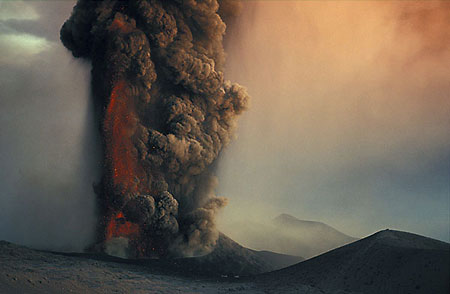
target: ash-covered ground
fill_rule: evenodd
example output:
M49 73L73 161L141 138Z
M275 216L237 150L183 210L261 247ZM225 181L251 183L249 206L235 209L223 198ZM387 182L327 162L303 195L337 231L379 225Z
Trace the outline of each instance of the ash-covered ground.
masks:
M0 293L250 293L444 293L448 293L450 283L450 244L410 233L386 230L281 270L255 275L244 275L252 271L257 272L262 270L263 257L256 252L245 248L222 235L217 249L209 255L198 258L191 258L164 260L125 260L104 255L74 254L40 251L12 244L4 241L0 242ZM285 255L275 255L275 260L290 259ZM229 270L229 275L224 274L224 269ZM240 271L243 275L232 274Z

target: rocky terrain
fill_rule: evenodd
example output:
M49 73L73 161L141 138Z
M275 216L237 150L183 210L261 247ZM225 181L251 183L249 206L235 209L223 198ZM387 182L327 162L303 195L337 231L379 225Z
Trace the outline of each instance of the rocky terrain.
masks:
M306 293L310 294L327 293L449 293L450 244L410 233L386 230L316 257L279 270L256 275L243 276L235 273L247 274L261 271L270 266L281 266L280 260L292 262L293 257L248 250L223 235L215 252L202 257L167 260L127 260L105 255L62 253L35 250L2 241L0 243L0 293L139 293Z
M335 293L339 291L357 293L449 293L450 279L450 244L410 233L391 230L384 230L368 237L293 266L272 273L264 274L256 279L262 289L291 293L297 287L305 285L320 289L324 293Z
M245 248L221 233L217 245L214 251L204 256L189 258L167 259L155 259L133 260L128 261L121 259L122 262L129 262L147 267L156 268L164 272L174 273L191 276L215 277L230 276L229 277L254 275L279 269L292 265L304 260L302 257L280 254L268 251L258 251Z

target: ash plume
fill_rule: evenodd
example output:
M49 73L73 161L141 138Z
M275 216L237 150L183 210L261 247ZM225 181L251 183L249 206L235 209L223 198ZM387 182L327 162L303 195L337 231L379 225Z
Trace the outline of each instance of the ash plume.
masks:
M102 106L102 130L105 156L104 173L101 184L96 187L101 211L100 233L98 238L104 249L109 239L129 238L131 256L156 256L197 255L206 253L213 248L218 237L218 232L215 227L215 213L226 204L226 198L215 196L214 191L217 181L212 172L212 166L222 150L232 138L236 118L246 107L249 98L245 90L240 86L224 79L223 73L225 56L222 43L226 27L219 14L219 4L216 0L202 1L167 1L145 0L121 1L99 1L79 0L72 13L61 29L61 40L74 56L89 59L92 63L92 87L97 104ZM227 5L227 16L231 16L232 5Z

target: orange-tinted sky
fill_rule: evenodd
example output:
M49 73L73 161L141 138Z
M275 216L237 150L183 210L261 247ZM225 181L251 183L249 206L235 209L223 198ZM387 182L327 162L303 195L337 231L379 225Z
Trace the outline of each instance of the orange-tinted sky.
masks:
M252 107L241 121L238 139L226 153L219 168L220 192L231 198L230 206L224 213L223 224L246 215L267 218L286 211L299 218L318 220L333 224L346 233L361 236L388 227L412 231L449 241L450 120L450 2L411 1L248 1L227 36L228 77L246 85L252 98Z
M393 1L246 1L242 14L227 34L228 77L246 86L253 99L251 108L240 121L238 138L225 153L218 166L219 194L230 198L230 205L223 211L222 226L244 217L265 221L279 213L290 213L299 218L323 221L350 235L362 236L387 227L406 230L448 241L449 214L450 140L450 85L449 20L449 2ZM0 10L0 175L1 193L0 238L27 245L60 250L80 250L91 241L95 228L95 197L91 184L98 179L100 154L97 130L89 103L89 66L73 59L59 41L59 28L70 13L75 1L0 1Z

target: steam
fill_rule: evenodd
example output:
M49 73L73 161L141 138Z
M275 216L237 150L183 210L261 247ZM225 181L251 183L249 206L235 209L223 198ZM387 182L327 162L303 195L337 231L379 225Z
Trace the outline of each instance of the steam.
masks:
M321 221L351 235L364 236L387 227L410 231L448 241L449 209L450 102L449 97L450 43L442 41L450 38L450 1L419 1L415 2L387 1L245 1L242 13L226 36L227 76L244 83L254 99L253 104L240 125L240 140L231 144L222 157L218 175L221 179L218 192L228 196L229 204L218 222L224 224L223 232L245 246L249 236L242 227L232 225L239 219L260 223L281 213L289 213L303 219ZM239 228L241 237L231 232Z
M136 249L135 255L196 255L206 253L212 249L218 237L218 232L215 227L215 215L226 203L226 199L215 195L214 190L218 182L212 173L215 160L232 137L236 117L246 108L248 96L243 88L224 79L223 70L225 58L222 41L226 26L217 12L219 8L218 1L95 1L79 0L70 18L61 29L61 41L75 56L92 60L92 83L96 102L104 107L102 126L105 152L105 168L102 184L97 188L102 216L101 240L127 237ZM231 15L232 5L226 10L227 15Z
M0 239L36 248L69 251L81 251L94 241L96 220L95 209L95 194L91 185L98 180L101 155L98 133L94 123L94 113L89 93L89 66L81 61L75 61L58 40L59 30L56 24L61 24L64 20L60 16L69 13L73 4L67 1L56 2L18 1L1 1L0 6L0 84L0 206L3 210L0 214Z

